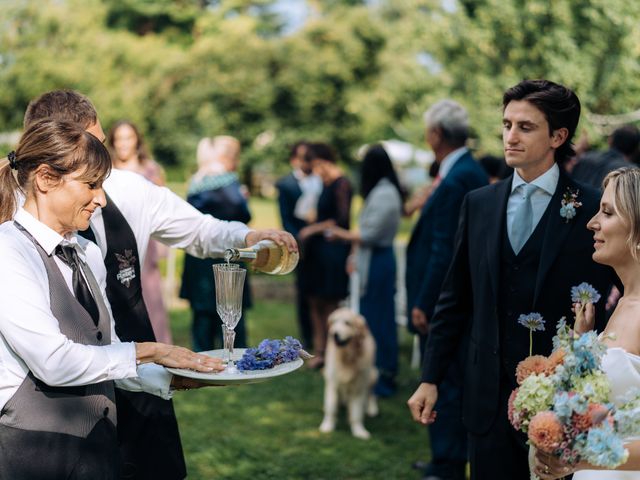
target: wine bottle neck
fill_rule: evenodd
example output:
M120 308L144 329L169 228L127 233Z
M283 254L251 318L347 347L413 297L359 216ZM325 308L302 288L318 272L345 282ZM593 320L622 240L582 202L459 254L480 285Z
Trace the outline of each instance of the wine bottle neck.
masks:
M234 248L230 248L225 251L224 257L226 261L248 260L257 258L257 252L252 250L238 249Z

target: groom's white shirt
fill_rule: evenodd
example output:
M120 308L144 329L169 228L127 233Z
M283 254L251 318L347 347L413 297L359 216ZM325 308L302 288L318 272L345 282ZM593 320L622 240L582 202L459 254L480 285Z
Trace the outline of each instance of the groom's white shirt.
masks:
M530 183L539 187L531 196L531 203L533 216L532 227L530 234L534 231L537 225L549 204L557 186L560 174L558 165L554 162L553 166L543 174L536 178ZM514 217L515 213L519 207L525 200L523 186L528 183L514 170L512 182L511 193L508 200L506 213L509 238L512 238ZM558 205L558 210L560 209L560 205Z

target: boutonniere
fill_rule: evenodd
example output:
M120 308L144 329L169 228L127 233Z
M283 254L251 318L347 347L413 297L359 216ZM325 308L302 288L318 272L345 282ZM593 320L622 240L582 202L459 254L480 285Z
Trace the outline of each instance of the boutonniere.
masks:
M567 223L576 216L576 209L582 206L581 202L577 201L579 190L572 190L569 186L565 192L561 201L560 216L565 219L566 224Z

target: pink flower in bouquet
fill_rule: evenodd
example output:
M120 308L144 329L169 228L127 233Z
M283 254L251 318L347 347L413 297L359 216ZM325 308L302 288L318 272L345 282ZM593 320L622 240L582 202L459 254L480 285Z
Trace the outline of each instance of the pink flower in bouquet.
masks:
M590 403L587 408L587 411L583 414L574 413L572 416L571 422L575 429L581 432L586 431L594 425L597 425L607 418L609 410L605 405L594 403Z
M546 373L549 368L549 359L541 355L534 355L526 358L519 363L516 369L516 379L518 384L521 385L524 380L529 376L533 374L537 374Z
M535 447L544 452L551 453L555 451L560 445L563 440L563 427L556 415L550 411L543 411L535 415L530 421L528 433L529 440L533 443Z
M548 359L548 364L546 370L543 372L547 375L551 375L554 373L557 366L562 364L566 355L565 351L563 349L559 348L550 355Z
M520 415L517 411L514 406L514 402L516 397L518 393L518 388L515 388L512 392L509 398L508 403L508 419L515 429L519 430L521 425Z

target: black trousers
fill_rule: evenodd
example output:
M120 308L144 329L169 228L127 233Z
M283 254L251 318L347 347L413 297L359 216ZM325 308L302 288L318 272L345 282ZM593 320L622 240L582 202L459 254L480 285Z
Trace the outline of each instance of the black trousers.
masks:
M24 430L0 425L0 479L5 480L118 480L120 473L120 463L115 426L108 419L101 419L85 439L65 434Z
M526 443L527 439L524 434L516 430L509 422L507 413L508 399L513 388L504 375L500 385L499 408L497 417L492 427L487 433L482 435L470 434L469 438L470 442L471 480L529 480L528 455L529 448Z
M116 388L116 398L118 425L118 439L122 461L122 479L134 480L183 480L186 476L186 468L176 419L172 402L143 392L130 392Z

